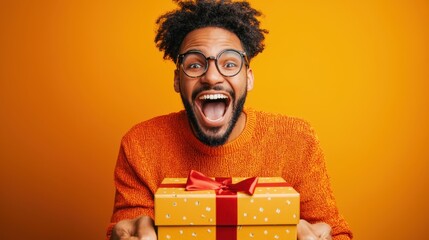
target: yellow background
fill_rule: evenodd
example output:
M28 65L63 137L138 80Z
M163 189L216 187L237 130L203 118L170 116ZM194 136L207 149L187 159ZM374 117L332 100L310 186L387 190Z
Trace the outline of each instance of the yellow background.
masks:
M173 90L173 64L162 59L153 42L156 17L175 6L169 1L4 1L0 1L0 108L1 114L0 135L0 182L1 186L0 229L2 239L102 239L111 214L114 193L113 170L121 137L133 124L160 114L182 109L180 98ZM301 117L310 121L317 131L321 140L339 207L353 229L357 239L415 239L427 236L429 147L428 87L429 75L429 2L424 0L360 1L284 1L280 0L254 1L254 6L264 12L263 26L271 31L266 40L266 50L251 63L256 77L255 88L249 95L247 105L259 109Z

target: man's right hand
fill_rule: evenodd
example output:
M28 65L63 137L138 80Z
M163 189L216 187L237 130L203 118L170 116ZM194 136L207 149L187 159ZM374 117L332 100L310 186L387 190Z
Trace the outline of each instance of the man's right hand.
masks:
M154 227L153 221L150 217L146 216L142 216L134 219L129 219L123 220L117 223L114 227L111 235L110 240L156 240L157 238Z

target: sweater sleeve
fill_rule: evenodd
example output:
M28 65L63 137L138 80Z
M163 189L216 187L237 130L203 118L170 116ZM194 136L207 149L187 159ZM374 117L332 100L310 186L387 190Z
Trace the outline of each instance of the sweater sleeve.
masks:
M116 189L115 194L114 208L110 223L107 229L107 239L109 239L113 228L116 223L124 219L132 219L144 215L150 216L154 220L154 211L153 194L144 181L142 181L137 173L138 169L130 162L131 157L127 152L127 142L123 140L120 149L119 154L114 172L114 180Z
M300 194L301 200L301 218L311 223L324 222L330 225L332 229L332 235L334 240L345 240L352 239L352 233L347 223L343 217L338 211L328 175L326 167L323 153L321 149L317 137L311 129L311 134L307 135L306 144L300 170L298 180L295 187Z

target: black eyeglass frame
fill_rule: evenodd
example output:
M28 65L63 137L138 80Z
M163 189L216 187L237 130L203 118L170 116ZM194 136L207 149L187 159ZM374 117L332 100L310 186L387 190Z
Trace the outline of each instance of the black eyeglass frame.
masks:
M210 56L206 57L202 51L196 50L190 50L184 53L177 56L176 65L179 69L181 65L182 70L185 74L186 75L191 78L198 78L203 76L207 72L209 65L209 60L214 60L217 69L220 74L225 77L233 77L240 73L242 69L244 63L246 67L249 67L249 62L246 53L235 49L225 49L218 53L216 57L212 56ZM218 60L221 55L227 51L231 51L237 53L241 56L242 60L240 68L235 74L231 75L226 75L221 72L219 68L217 60ZM205 58L206 64L205 63L205 68L202 74L198 76L191 76L187 74L183 67L183 60L186 55L191 54L191 53L195 53L200 54Z

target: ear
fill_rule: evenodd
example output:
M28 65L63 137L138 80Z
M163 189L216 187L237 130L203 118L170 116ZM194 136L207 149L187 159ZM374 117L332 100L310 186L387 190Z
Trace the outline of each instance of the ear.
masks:
M179 93L180 91L180 73L179 69L176 69L174 72L174 88L175 92Z
M253 89L254 85L254 77L253 72L251 68L248 68L247 71L247 91L251 91Z

